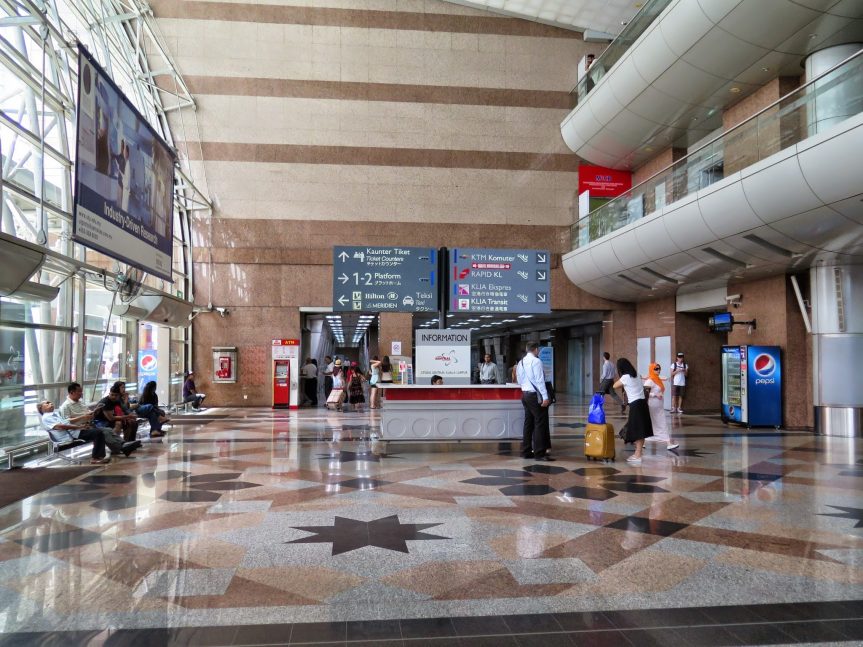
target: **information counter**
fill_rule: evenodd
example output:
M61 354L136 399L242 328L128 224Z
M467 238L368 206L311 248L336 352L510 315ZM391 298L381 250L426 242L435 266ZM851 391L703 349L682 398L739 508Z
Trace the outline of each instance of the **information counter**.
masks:
M521 402L521 388L517 385L384 385L385 402L381 418L381 438L385 441L408 440L445 441L521 439L523 431L524 414Z

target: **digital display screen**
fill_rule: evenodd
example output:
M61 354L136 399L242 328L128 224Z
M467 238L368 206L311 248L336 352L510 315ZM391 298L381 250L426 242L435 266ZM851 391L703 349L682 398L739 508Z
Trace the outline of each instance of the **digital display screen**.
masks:
M716 313L709 318L708 327L710 332L729 332L733 329L734 320L733 315L727 311L723 313Z

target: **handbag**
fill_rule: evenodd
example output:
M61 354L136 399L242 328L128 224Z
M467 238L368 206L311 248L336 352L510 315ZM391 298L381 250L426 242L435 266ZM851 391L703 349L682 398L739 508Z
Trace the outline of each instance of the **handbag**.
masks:
M618 435L620 439L625 440L628 432L628 426L626 422L625 424L621 426L620 430L618 431Z

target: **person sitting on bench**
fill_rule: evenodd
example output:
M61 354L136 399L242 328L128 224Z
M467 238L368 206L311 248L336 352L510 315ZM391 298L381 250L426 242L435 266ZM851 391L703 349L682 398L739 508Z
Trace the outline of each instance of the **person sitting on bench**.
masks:
M94 421L96 426L103 427L114 428L122 431L127 441L123 446L124 448L123 453L127 455L132 452L126 453L125 448L128 445L134 445L133 451L141 446L141 443L133 438L129 438L125 435L130 433L130 429L125 427L123 423L129 418L123 411L120 405L121 395L119 389L112 386L107 396L99 401L94 412Z
M90 464L104 464L110 462L110 458L106 456L106 438L102 429L87 426L83 424L73 424L54 409L52 401L45 400L37 404L37 410L40 416L43 428L51 435L52 441L56 442L59 436L51 433L57 431L66 433L70 439L88 442L92 441L93 445ZM124 451L121 445L118 451Z
M192 403L192 408L196 411L200 409L202 403L206 396L205 394L197 393L197 389L193 377L194 373L190 371L186 373L182 391L183 399L183 403Z

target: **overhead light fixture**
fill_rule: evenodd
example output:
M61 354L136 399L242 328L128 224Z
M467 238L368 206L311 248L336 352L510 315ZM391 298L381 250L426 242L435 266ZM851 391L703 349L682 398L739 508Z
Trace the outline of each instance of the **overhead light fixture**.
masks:
M740 92L740 88L736 86L730 88L730 92L733 93L738 93Z
M520 319L526 319L531 318L534 316L529 314L524 314L517 317Z

